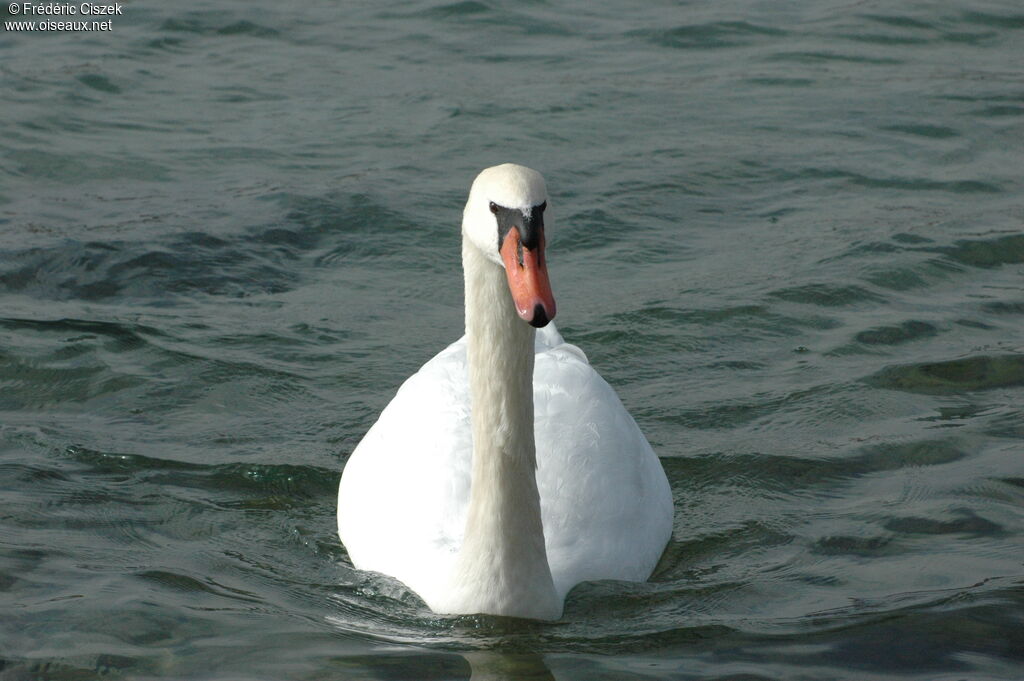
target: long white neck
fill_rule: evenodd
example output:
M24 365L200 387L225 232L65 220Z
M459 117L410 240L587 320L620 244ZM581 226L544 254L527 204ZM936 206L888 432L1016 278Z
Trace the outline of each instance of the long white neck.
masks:
M534 329L517 316L503 268L487 259L474 244L463 238L467 348L468 352L473 447L471 489L466 528L454 578L455 612L482 613L542 619L557 619L562 613L562 603L555 593L546 553L537 484L533 394Z

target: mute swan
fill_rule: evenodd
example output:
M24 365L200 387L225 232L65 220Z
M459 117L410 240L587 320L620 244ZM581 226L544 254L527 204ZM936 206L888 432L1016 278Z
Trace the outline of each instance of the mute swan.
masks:
M356 568L390 574L417 593L436 613L481 613L547 620L560 618L566 593L579 582L600 579L647 580L672 533L671 491L658 458L609 385L593 370L579 347L565 343L551 322L556 308L547 275L545 252L546 185L539 172L506 163L482 171L472 185L462 221L462 253L465 287L465 336L434 357L405 382L349 458L339 486L338 531Z

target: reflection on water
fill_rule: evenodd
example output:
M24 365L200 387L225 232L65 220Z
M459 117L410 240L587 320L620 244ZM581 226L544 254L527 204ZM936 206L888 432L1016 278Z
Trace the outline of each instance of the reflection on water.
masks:
M504 654L492 651L476 651L462 654L471 667L471 681L509 681L513 680L534 681L555 681L556 678L547 667L542 656L535 654Z

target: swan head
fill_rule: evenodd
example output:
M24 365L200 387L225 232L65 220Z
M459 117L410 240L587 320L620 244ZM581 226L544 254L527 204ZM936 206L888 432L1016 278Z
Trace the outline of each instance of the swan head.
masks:
M511 163L484 169L473 182L463 216L463 235L492 262L504 268L509 287L518 315L532 326L543 327L555 316L555 304L546 269L544 216L548 198L544 179L537 171Z

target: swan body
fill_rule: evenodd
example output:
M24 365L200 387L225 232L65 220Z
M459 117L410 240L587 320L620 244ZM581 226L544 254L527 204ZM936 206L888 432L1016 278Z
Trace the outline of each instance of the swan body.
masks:
M533 170L509 164L485 170L474 182L463 218L463 262L466 284L466 335L435 356L405 382L349 458L339 487L338 530L355 567L392 575L414 591L438 613L482 613L552 620L561 616L565 595L578 582L603 579L646 581L672 533L672 499L666 476L653 450L610 386L595 372L580 349L564 341L550 321L555 311L544 263L543 213L548 199L542 178Z

